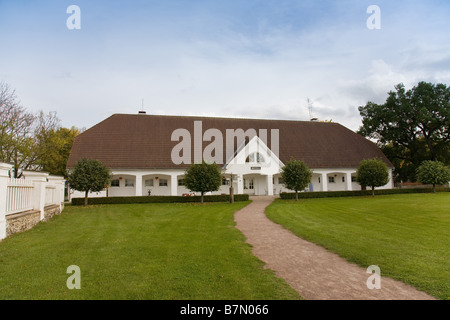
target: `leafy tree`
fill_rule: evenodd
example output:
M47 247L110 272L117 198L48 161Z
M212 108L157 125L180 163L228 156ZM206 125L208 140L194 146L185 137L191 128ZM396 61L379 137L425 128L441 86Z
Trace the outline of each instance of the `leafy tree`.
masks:
M39 159L46 151L43 146L46 136L49 131L57 128L59 121L54 112L45 114L41 111L36 114L30 113L20 104L14 91L6 83L0 82L0 161L12 163L15 177L21 177L21 170L26 170L39 169Z
M389 181L389 174L388 169L385 163L378 159L366 159L362 160L357 170L356 179L362 186L370 186L372 189L372 196L375 196L374 189L376 187L380 187L386 185Z
M392 143L380 147L382 151L388 158L394 166L394 178L396 182L407 181L416 181L416 170L418 166L422 162L429 159L429 154L428 154L426 145L423 138L422 140L421 138L416 141L416 145L415 152L412 152L411 150L399 145L396 146Z
M299 160L292 159L286 163L286 164L282 169L281 174L284 184L287 188L296 191L296 201L298 201L298 191L304 190L307 187L311 180L312 172L304 162Z
M438 160L450 165L450 88L443 84L436 84L421 82L410 90L406 90L402 83L395 86L396 91L390 91L385 104L376 104L370 101L364 106L360 106L359 110L363 123L358 132L365 137L376 139L380 147L385 148L389 151L387 156L395 166L395 172L399 180L408 180L415 181L416 169L423 160Z
M185 177L185 186L190 190L196 192L201 192L201 203L203 203L204 197L205 192L217 191L220 186L222 181L222 177L220 167L216 163L208 164L204 161L198 164L193 164L186 170Z
M74 127L70 128L72 129L64 128L52 129L46 133L41 145L41 147L44 151L38 160L38 164L42 170L50 173L50 174L63 176L67 178L66 166L68 158L70 154L71 148L75 138L79 133L78 129Z
M432 184L434 194L436 191L436 185L443 185L449 183L450 179L450 169L441 162L437 161L431 161L427 160L422 163L417 170L417 176L419 181L424 184Z
M85 192L85 200L84 205L86 206L88 203L88 192L99 192L105 189L109 183L112 177L109 169L102 164L99 160L91 159L87 159L85 158L78 161L75 165L73 169L69 174L68 181L71 188L81 192Z

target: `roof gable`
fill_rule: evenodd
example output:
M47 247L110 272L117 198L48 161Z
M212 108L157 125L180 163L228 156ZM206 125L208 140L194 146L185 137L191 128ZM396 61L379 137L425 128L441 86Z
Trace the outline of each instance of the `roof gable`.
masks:
M255 136L246 144L241 146L241 148L237 151L235 156L227 162L224 166L227 170L234 173L245 172L250 172L253 170L263 174L275 174L279 172L284 165L279 159L277 154L268 148L264 141L257 136Z

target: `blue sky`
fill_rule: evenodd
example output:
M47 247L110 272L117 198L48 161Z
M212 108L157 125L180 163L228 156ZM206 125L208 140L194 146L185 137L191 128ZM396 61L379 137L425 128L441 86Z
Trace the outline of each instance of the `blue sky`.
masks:
M313 102L313 116L323 120L331 119L357 131L360 124L359 106L371 101L381 103L400 81L410 88L420 81L450 84L450 1L349 1L246 0L84 1L52 1L0 0L0 79L14 88L23 105L30 110L56 111L63 126L90 127L114 113L138 113L143 100L147 114L195 115L308 120L307 98ZM67 7L73 4L81 8L81 30L70 30L66 27ZM371 4L381 8L381 30L369 30L365 24L370 15L366 11Z

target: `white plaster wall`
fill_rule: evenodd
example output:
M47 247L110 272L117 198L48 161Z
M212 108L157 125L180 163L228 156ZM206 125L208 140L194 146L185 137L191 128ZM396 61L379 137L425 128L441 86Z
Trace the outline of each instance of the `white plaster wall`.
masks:
M357 182L352 182L352 190L354 191L361 190L361 187L359 183Z
M312 180L314 181L315 185L314 191L321 191L323 183L322 179L323 179L322 173L326 173L327 177L327 183L328 191L343 191L347 190L347 176L348 172L351 176L356 176L357 167L353 169L343 168L339 168L335 169L331 168L332 169L319 169L313 170L313 176ZM393 169L389 169L389 182L385 186L374 188L377 189L393 189L392 170ZM351 190L356 191L361 190L361 186L356 182L351 182ZM335 179L335 183L328 182L328 176L333 176L336 175ZM317 177L321 177L321 181L319 184ZM342 182L342 177L345 177L345 182ZM317 189L316 187L317 182Z
M85 197L85 193L71 189L70 195L70 199L75 198L83 198ZM89 198L100 197L106 197L106 190L96 193L90 192L88 195Z
M342 182L342 177L346 178L346 175L338 172L334 172L327 175L327 180L329 176L330 177L334 177L334 183L332 183L328 181L328 191L343 191L347 190L347 186L346 181Z
M112 187L112 186L108 188L108 196L114 197L115 196L134 196L136 193L136 181L135 176L127 174L115 175L113 173L113 180L118 179L119 181L119 187ZM134 181L134 185L133 187L129 186L125 186L125 180L132 180Z
M136 179L142 179L142 195L147 197L149 188L152 195L171 195L171 176L177 176L177 182L184 177L185 170L125 170L113 171L113 179L119 179L120 187L108 187L108 196L136 196ZM233 183L235 195L238 193L238 175L242 174L243 178L252 177L254 181L254 190L243 189L244 193L260 195L267 195L267 175L273 175L273 188L275 195L284 192L293 192L277 182L280 175L280 167L278 163L271 162L268 164L253 164L245 163L245 159L243 159L244 163L238 163L230 165L224 174L228 178L229 173L235 175ZM354 175L356 174L356 169L340 168L334 168L330 169L314 169L311 181L313 184L313 191L322 191L323 179L322 173L327 175L327 183L328 191L336 191L347 190L347 173ZM191 192L186 187L177 185L175 189L178 195ZM212 194L229 194L229 186L221 186L220 189ZM389 171L390 179L389 184L375 189L389 189L393 188L392 175L392 170ZM96 193L90 193L88 197L106 197L106 190ZM84 198L84 193L73 190L71 190L71 198L77 197ZM134 187L125 187L125 179L134 179ZM153 179L154 183L154 187L145 187L145 179ZM159 178L167 179L168 186L159 186ZM352 190L360 190L361 188L357 182L352 182L351 185ZM328 175L336 175L334 183L328 183ZM262 168L256 171L251 169L252 166L257 166ZM346 182L342 182L342 177L345 177ZM318 181L320 176L321 182Z

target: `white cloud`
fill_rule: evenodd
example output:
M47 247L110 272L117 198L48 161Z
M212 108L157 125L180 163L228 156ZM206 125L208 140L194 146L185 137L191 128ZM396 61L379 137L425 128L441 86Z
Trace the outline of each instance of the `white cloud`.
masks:
M402 83L409 86L408 77L399 72L395 71L393 66L388 64L382 59L371 61L371 66L366 77L361 79L348 80L344 80L340 82L339 86L341 90L356 101L363 103L370 101L381 103L385 100L389 91L394 90L395 85Z

